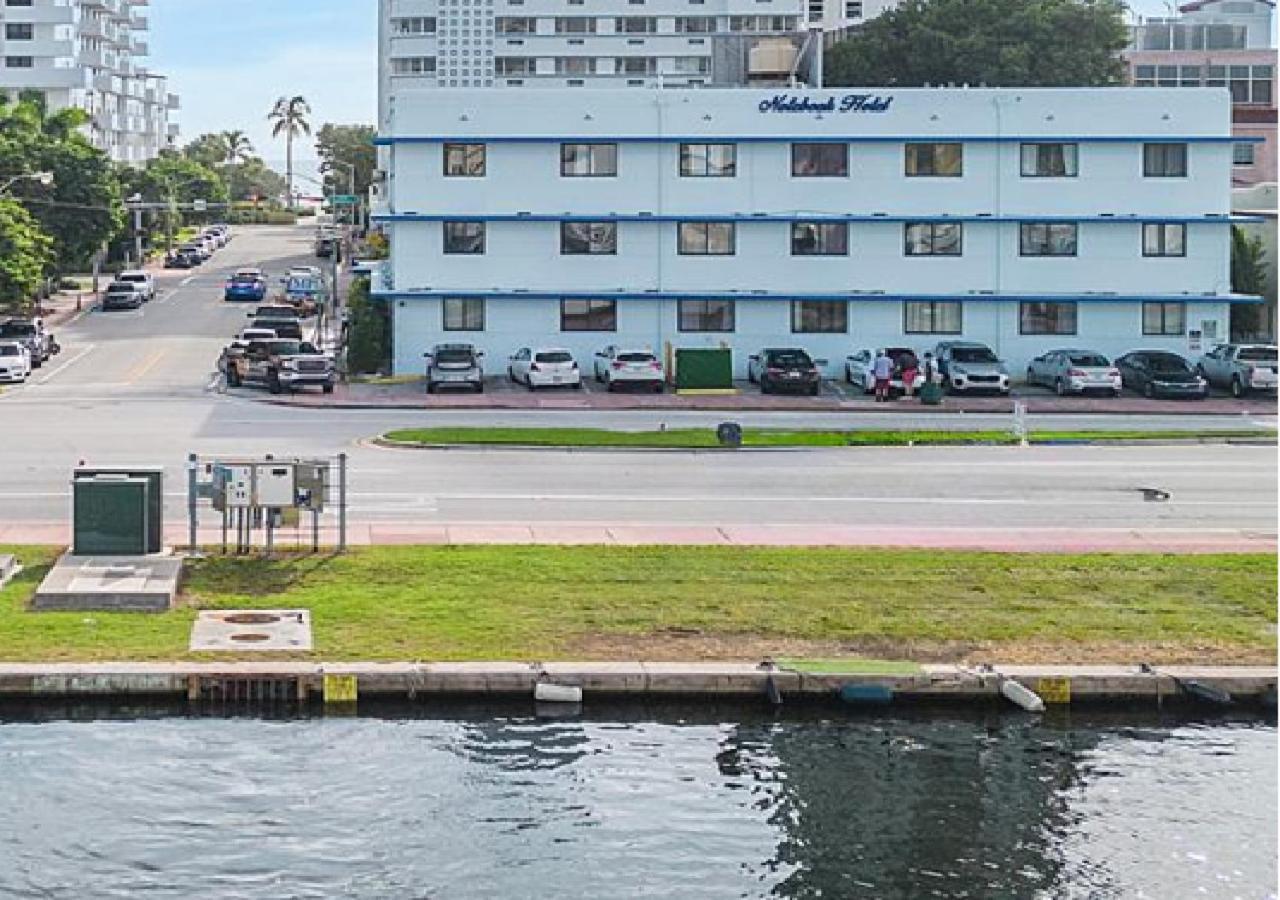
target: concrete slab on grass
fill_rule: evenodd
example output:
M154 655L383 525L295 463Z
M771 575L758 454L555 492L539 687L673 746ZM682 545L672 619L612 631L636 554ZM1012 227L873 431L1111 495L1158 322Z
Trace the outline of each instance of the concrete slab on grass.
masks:
M189 646L191 652L196 652L309 651L313 649L310 611L295 610L225 610L200 612L193 626Z
M0 588L4 587L10 579L20 571L20 568L15 557L11 555L4 554L0 554Z
M32 604L33 610L44 611L161 612L172 608L176 598L182 569L182 559L167 556L84 557L67 554L60 558L39 587Z

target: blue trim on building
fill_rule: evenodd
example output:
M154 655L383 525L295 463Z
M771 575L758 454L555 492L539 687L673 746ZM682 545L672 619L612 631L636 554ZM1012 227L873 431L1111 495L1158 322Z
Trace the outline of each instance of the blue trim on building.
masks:
M379 136L374 139L375 146L457 143L523 144L606 143L635 144L721 143L901 143L924 142L971 143L1074 143L1078 144L1151 143L1225 144L1250 143L1265 143L1265 138L1210 135L1185 136L1173 135L1137 136L980 135L975 136L939 135L870 135L862 134L837 136L804 134L796 135L699 135L591 135L575 136L553 135L529 135Z
M778 222L786 223L809 222L892 223L918 222L1001 223L1069 223L1090 222L1117 224L1211 224L1258 223L1265 221L1265 217L1232 214L1191 216L1140 216L1135 214L1051 215L996 215L899 214L764 213L713 215L695 213L681 214L614 213L580 214L563 213L495 214L462 212L444 214L407 212L394 214L377 214L370 217L374 223L464 221L499 222Z
M514 300L610 299L619 300L688 300L721 299L751 301L844 301L897 302L916 301L967 302L971 301L1125 303L1162 302L1261 304L1265 298L1255 295L1228 294L1222 295L1169 294L1136 295L1132 294L1076 293L1072 294L1030 293L915 294L888 292L784 293L759 292L653 291L563 291L478 289L439 290L427 288L419 290L374 290L371 295L377 299L395 300L457 298L474 298Z

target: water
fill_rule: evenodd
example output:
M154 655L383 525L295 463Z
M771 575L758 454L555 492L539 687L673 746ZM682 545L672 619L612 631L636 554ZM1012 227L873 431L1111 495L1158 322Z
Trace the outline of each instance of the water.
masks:
M503 709L385 710L376 717L276 719L185 717L137 711L0 715L0 898L471 898L753 897L906 898L1273 898L1276 875L1276 729L1259 719L1140 719L1127 714L947 717L916 715L866 716L829 708L765 718L745 708L670 707L597 709L587 718L538 718L526 707Z

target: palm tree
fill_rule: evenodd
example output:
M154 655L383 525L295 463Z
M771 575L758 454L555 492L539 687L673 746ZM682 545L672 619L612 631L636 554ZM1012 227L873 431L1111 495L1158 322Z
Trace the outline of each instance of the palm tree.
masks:
M279 97L267 119L276 121L271 135L278 138L282 133L286 136L287 152L287 166L288 204L291 209L294 204L293 157L292 149L294 137L299 134L311 135L311 128L306 118L312 111L304 97L299 95L291 98Z
M219 135L223 156L223 162L226 167L232 202L236 201L235 178L238 167L243 165L252 158L254 149L252 143L242 130L223 131Z

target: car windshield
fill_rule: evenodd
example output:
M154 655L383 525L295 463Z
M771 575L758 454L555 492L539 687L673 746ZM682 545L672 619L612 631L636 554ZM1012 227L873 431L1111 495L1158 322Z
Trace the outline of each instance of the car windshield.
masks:
M794 350L780 350L768 352L768 361L770 365L779 366L788 366L807 367L812 365L810 357L802 351Z
M37 334L34 323L18 322L9 322L0 327L0 335L25 337Z
M464 349L447 348L437 350L435 357L436 363L451 364L467 364L469 365L473 363L473 355L470 350Z
M131 293L136 289L133 283L125 281L126 282L117 282L111 283L108 287L108 292L127 292Z
M1159 373L1178 374L1190 372L1190 367L1181 357L1171 354L1158 354L1149 357L1149 365L1152 370Z
M952 349L952 357L955 362L966 363L997 363L998 359L990 349L985 347L957 347Z
M271 341L268 346L271 353L284 356L295 355L315 354L317 352L314 346L308 342L293 340Z
M0 345L0 356L17 356L21 355L20 347L10 344L8 345Z
M137 274L124 274L120 275L118 280L123 282L138 283L144 282L147 276L143 274L139 273Z
M1073 354L1069 357L1071 365L1086 367L1109 367L1109 362L1105 357L1098 354Z
M1273 362L1277 362L1277 347L1249 347L1240 349L1238 355L1238 359L1244 361Z
M235 275L232 280L235 284L243 284L256 285L258 280L256 276L250 275Z
M620 353L617 357L617 361L628 363L649 363L654 361L655 357L650 353L640 353L633 352L629 353Z
M539 363L569 363L573 361L571 354L565 351L554 351L552 352L541 352L536 354L535 361Z

